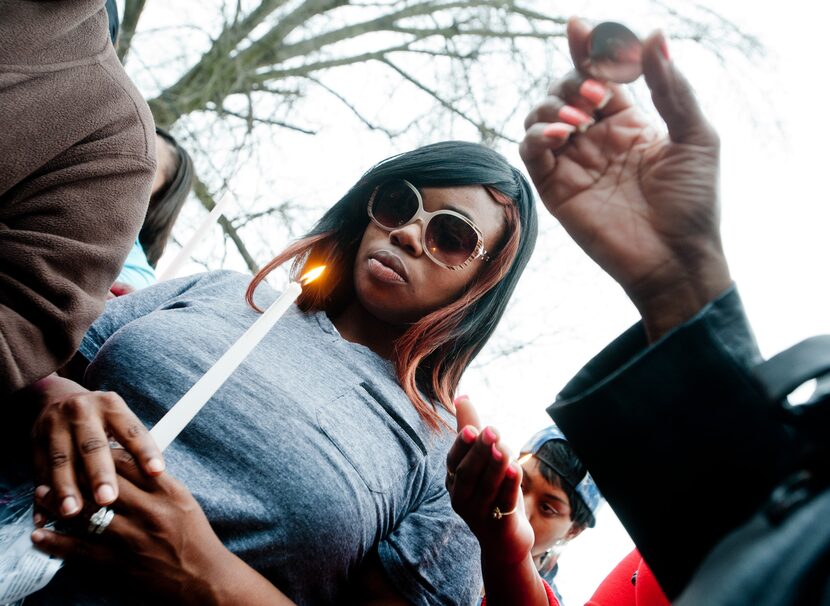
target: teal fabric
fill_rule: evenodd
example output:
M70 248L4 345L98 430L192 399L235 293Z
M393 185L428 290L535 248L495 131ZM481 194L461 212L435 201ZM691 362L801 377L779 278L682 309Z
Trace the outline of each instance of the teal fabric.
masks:
M145 253L137 238L121 270L115 281L128 284L136 289L141 289L156 283L157 280L154 269L148 263Z
M749 517L766 497L786 466L792 437L777 419L777 407L763 398L748 371L761 359L737 292L733 286L691 320L649 345L642 324L636 324L590 361L562 391L548 410L590 472L670 599L678 595L706 554L726 534Z

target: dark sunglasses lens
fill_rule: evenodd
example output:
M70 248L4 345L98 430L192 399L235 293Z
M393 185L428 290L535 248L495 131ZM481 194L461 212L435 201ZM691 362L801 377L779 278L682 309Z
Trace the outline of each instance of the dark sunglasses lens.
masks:
M376 193L372 207L372 214L377 222L390 229L398 228L408 222L418 211L419 203L415 192L405 183L401 181L393 181L380 186Z
M478 235L471 225L456 216L445 214L440 214L432 217L428 224L425 236L426 244L432 256L451 267L464 264L475 251L478 241Z

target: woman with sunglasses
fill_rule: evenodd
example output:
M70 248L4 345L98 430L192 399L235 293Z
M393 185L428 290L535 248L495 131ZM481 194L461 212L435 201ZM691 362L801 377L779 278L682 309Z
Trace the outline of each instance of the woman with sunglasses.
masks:
M123 581L126 575L180 603L300 603L469 604L480 587L476 540L452 510L444 484L446 452L454 436L453 395L464 370L492 334L534 246L537 228L531 188L525 178L498 154L476 143L444 142L390 158L371 169L311 230L251 278L231 272L214 272L163 283L113 301L85 337L75 361L74 381L56 378L38 384L31 394L40 411L35 422L37 502L51 513L82 528L79 537L38 530L32 537L38 547L70 560L52 584L27 599L27 604L147 602L145 596ZM256 318L254 307L264 308L277 296L263 281L272 270L293 259L292 276L325 263L325 277L308 285L290 310L165 453L166 468L145 427L156 422ZM108 437L119 442L125 450L107 448Z

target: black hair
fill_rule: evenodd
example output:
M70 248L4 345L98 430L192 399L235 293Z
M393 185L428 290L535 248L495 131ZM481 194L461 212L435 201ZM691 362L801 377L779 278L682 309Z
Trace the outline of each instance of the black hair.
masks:
M194 168L191 157L172 135L160 127L156 127L156 134L171 146L177 164L170 175L165 175L165 183L151 198L145 219L139 234L139 241L151 266L155 268L162 255L169 239L174 224L193 186Z
M572 521L579 526L586 527L593 525L594 521L594 515L582 498L574 488L580 483L587 473L587 468L577 456L569 444L562 440L549 440L542 445L534 455L539 462L540 473L547 482L561 489L567 496L569 501Z
M465 331L478 334L476 340L487 334L481 343L482 347L498 322L535 246L538 229L532 188L520 171L509 164L502 155L480 144L458 141L447 141L429 145L383 160L368 171L333 207L328 210L306 237L337 230L344 254L349 251L348 272L339 274L351 276L351 268L364 232L369 222L366 206L372 191L380 184L395 179L406 179L417 187L446 187L472 185L491 186L511 199L516 206L520 217L521 240L512 266L499 284L477 303L475 312L470 315L470 322Z

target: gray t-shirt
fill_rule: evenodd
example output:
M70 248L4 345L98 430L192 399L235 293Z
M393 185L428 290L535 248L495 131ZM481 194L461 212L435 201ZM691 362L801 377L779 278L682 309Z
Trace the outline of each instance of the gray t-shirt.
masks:
M478 544L461 519L453 512L444 485L446 452L454 436L427 428L400 387L391 364L363 346L342 339L324 312L304 313L293 305L165 453L168 470L192 491L223 543L299 604L329 604L354 602L354 581L363 560L375 550L389 581L413 604L472 604L481 585ZM117 391L148 426L153 425L258 317L243 297L250 277L232 272L213 272L160 284L112 301L86 334L79 350L90 362L85 378L87 388ZM111 583L98 571L68 565L48 588L26 603L126 604L136 600L120 581ZM259 287L256 301L264 309L277 295L264 284Z

